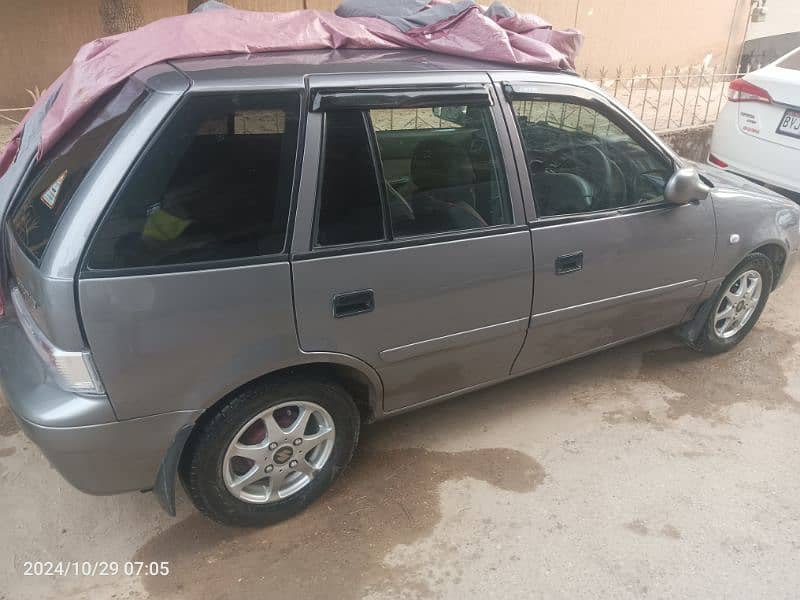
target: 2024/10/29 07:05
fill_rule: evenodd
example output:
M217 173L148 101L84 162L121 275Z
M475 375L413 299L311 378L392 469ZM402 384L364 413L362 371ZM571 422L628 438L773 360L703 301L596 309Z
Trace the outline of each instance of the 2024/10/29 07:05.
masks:
M129 576L168 576L170 572L170 561L151 562L137 561L26 561L23 564L23 576L32 576L60 577L75 576L99 576L103 577L120 575Z

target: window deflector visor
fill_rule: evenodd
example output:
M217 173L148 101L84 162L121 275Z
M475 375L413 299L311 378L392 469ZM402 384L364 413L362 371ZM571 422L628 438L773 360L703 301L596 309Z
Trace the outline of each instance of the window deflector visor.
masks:
M11 292L12 302L21 325L32 346L43 361L49 368L56 382L62 389L80 394L91 395L103 395L105 391L88 352L73 352L61 350L53 345L39 328L30 314L20 291L18 287L14 287Z
M598 98L590 91L578 86L568 86L563 83L554 84L548 83L537 83L503 82L502 85L503 92L508 100L525 99L529 97L559 97L567 101L594 100Z
M468 84L434 89L425 89L401 88L363 91L355 90L319 90L314 93L311 104L311 110L315 112L351 109L390 108L417 108L435 105L491 105L491 98L487 87L481 84Z

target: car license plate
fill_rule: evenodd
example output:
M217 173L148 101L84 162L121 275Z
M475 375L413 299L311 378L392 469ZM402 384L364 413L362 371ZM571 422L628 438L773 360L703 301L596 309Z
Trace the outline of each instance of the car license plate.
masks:
M796 138L800 138L800 110L795 110L789 109L785 111L776 133L791 136Z

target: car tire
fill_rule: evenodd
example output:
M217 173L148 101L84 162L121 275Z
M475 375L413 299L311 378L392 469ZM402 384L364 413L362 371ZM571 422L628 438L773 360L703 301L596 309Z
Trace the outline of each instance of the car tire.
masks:
M696 350L710 354L715 354L728 351L740 343L748 334L760 317L772 288L774 273L770 258L760 253L756 252L747 256L726 278L710 302L710 309L704 325L697 338L689 345ZM751 300L748 306L746 298L736 299L747 274L752 274L748 280L748 286L758 280L760 287L760 292L756 301ZM726 332L726 318L735 319L738 315L740 322L733 321ZM730 317L724 317L728 308L733 311Z
M198 510L215 521L230 526L261 527L281 521L303 510L322 494L351 460L359 436L360 416L351 395L337 383L322 380L290 377L254 383L203 415L196 426L181 457L179 472L184 488ZM301 434L297 433L301 411L311 413ZM301 456L307 439L312 441L327 436L326 440L308 448L305 456ZM296 437L282 435L294 427ZM282 482L273 490L273 480ZM253 481L245 486L242 480ZM241 451L249 458L238 456ZM262 429L265 437L259 439Z

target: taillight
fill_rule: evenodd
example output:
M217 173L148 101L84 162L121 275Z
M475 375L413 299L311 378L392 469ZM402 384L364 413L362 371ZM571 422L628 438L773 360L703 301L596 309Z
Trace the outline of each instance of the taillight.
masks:
M746 102L751 101L758 102L771 103L772 99L769 93L765 90L743 79L736 79L729 84L728 97L729 101L734 102Z
M54 346L40 329L30 314L19 289L15 287L11 292L11 297L14 308L21 325L34 349L49 368L56 382L62 389L81 394L104 394L105 391L88 352L65 351Z
M708 161L712 164L717 166L721 168L727 168L728 166L729 165L714 155L709 153L708 157Z

